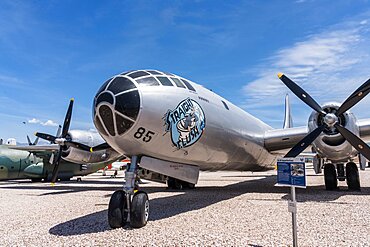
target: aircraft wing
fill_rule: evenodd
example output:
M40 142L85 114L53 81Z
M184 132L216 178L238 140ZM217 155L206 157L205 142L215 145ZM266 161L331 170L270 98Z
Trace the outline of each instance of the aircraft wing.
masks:
M20 150L24 151L35 152L49 152L58 151L59 149L59 145L57 144L51 144L53 145L38 146L40 145L24 146L9 146L10 149Z
M285 153L307 135L309 131L307 127L294 127L296 128L276 129L270 130L265 133L264 140L264 145L267 150L271 153L277 154L281 153L281 154Z
M52 153L58 152L59 148L59 145L57 144L53 144L49 145L45 145L41 146L42 145L21 146L9 146L10 149L20 150L23 151L27 151L33 154L38 157L42 158L46 158L50 157Z
M283 154L289 151L290 147L291 148L306 136L309 132L308 128L304 126L305 127L300 127L281 129L276 129L270 130L265 133L264 140L264 145L267 150L271 153L278 154ZM370 142L370 119L363 119L356 121L359 128L359 133L362 140L368 143ZM305 151L311 152L310 148Z

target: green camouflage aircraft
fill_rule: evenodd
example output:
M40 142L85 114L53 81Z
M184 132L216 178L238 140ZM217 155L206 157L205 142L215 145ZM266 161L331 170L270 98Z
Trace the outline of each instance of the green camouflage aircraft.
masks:
M50 162L53 158L53 156L57 156L57 150L55 150L55 145L50 145L50 148L46 148L49 146L22 146L0 145L0 180L21 179L30 179L34 182L45 181L50 181L54 167L54 165ZM102 162L92 163L76 163L68 161L62 159L60 162L58 174L58 179L63 180L68 180L74 176L84 176L95 172L98 170L103 168L117 159L117 156L113 156L112 158ZM22 150L15 150L18 149L28 149L28 151Z

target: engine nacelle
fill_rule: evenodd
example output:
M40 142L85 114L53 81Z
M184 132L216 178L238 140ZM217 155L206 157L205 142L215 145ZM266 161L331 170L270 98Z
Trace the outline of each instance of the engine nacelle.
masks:
M344 162L348 161L348 157L355 157L357 154L357 152L347 140L333 127L326 127L323 131L315 140L312 144L314 148L319 154L322 158L326 158L334 162ZM356 118L351 112L347 111L337 118L338 123L349 130L354 134L358 136L359 134L359 128L356 122ZM321 126L325 123L322 115L315 111L309 117L308 127L310 132L314 130L319 126ZM337 103L327 103L321 108L328 113L335 113L341 105Z
M63 150L62 154L62 158L67 161L80 164L95 163L105 162L109 160L114 160L118 159L121 155L111 148L104 150L90 152L75 148L71 147ZM72 130L68 132L67 139L73 141L87 145L91 147L98 145L105 142L98 133L89 131L77 130Z

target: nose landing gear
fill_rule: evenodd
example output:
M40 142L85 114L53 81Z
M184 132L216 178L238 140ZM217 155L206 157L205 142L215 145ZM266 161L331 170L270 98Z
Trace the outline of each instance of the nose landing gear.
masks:
M342 181L346 180L348 187L349 190L353 190L358 191L361 189L360 186L360 181L358 169L356 164L352 162L348 162L345 168L345 172L344 169L344 165L342 164L337 164L337 170L334 165L334 164L329 163L325 164L324 169L324 175L326 190L334 190L338 189L338 180Z
M134 155L131 160L131 165L126 169L125 176L125 184L123 190L116 190L111 197L108 208L108 221L111 228L117 228L122 227L129 222L132 227L137 228L142 227L146 225L149 217L149 202L148 195L144 191L140 191L138 187L137 178L137 169L138 157Z

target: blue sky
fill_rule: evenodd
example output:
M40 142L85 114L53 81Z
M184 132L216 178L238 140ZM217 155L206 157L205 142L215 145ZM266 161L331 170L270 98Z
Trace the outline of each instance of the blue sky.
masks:
M126 70L152 68L174 73L204 85L277 129L282 126L284 97L288 90L278 79L276 73L283 72L294 79L320 103L331 101L341 102L359 86L370 77L370 5L368 1L316 1L312 0L284 1L90 1L51 1L31 1L1 0L0 8L0 138L16 137L18 141L25 142L27 134L31 135L36 131L56 133L55 123L62 123L69 99L75 97L75 105L71 129L94 129L91 114L92 99L100 85L109 77ZM311 110L293 95L290 95L293 109L294 126L306 125ZM369 109L370 97L352 108L358 118L370 117Z

